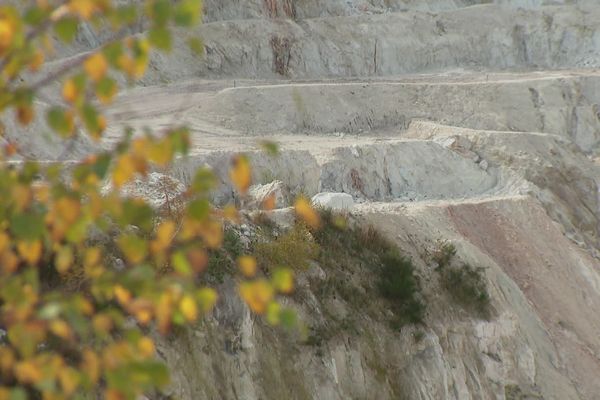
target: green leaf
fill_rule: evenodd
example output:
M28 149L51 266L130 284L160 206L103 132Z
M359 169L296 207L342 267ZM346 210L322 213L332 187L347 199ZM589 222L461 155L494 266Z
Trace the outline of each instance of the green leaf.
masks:
M217 182L214 173L210 169L206 167L202 167L197 170L195 175L191 186L193 191L197 193L205 193L210 191L215 187Z
M172 257L172 264L174 269L179 273L184 276L190 276L192 273L192 268L187 258L183 252L179 251L174 253Z
M118 67L118 61L119 57L123 54L123 48L121 42L116 42L109 44L104 48L103 52L110 65L114 67Z
M150 16L153 20L155 25L160 26L164 26L168 21L171 15L171 6L168 0L155 0L151 7Z
M108 77L104 77L96 84L96 88L98 96L107 97L111 97L115 92L117 88L117 84L116 81Z
M19 213L13 215L10 221L10 229L17 239L32 241L41 238L43 235L45 230L44 219L44 215L41 213L33 211L29 211L26 213Z
M64 42L69 43L73 41L77 34L78 28L78 21L76 18L69 17L60 19L55 25L54 28L56 33L60 40Z
M200 38L192 37L188 39L188 45L195 56L202 56L204 53L204 43Z
M176 7L174 13L174 20L175 24L180 26L189 27L197 23L200 17L202 8L202 0L182 0Z
M161 27L155 27L149 31L148 36L150 43L160 50L167 51L171 50L171 46L172 42L171 33L167 28Z
M122 5L118 7L116 12L117 20L120 25L127 25L135 23L137 18L137 13L135 5Z
M297 316L295 311L291 309L287 308L286 308L281 311L279 316L281 322L284 327L289 328L287 329L292 328L296 325L297 321Z
M210 204L208 200L204 199L198 199L189 203L188 208L188 212L189 216L195 219L200 221L204 220L209 216L210 210Z
M73 127L67 116L65 111L59 107L54 107L47 111L47 121L50 127L58 134L63 137L67 137L71 135L73 131Z
M87 103L82 106L81 110L82 118L86 127L89 132L94 133L98 131L99 129L98 113L95 107L88 103Z
M123 253L128 262L132 264L137 264L141 262L146 257L147 251L147 246L146 242L142 239L134 235L129 234L125 234L120 236L117 242L120 249Z
M97 157L96 161L93 166L93 171L100 179L104 179L108 171L110 165L111 159L111 158L110 154L102 154Z
M46 18L48 14L41 7L33 6L26 11L23 17L24 22L30 25L36 26L40 24Z
M11 389L9 400L27 400L27 394L24 389L21 388Z
M266 140L264 140L260 142L260 144L261 148L268 154L272 156L277 156L279 152L279 149L278 144L272 141Z

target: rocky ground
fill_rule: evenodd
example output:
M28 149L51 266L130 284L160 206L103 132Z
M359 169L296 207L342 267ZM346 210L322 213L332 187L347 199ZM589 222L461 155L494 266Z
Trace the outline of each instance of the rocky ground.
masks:
M315 282L328 280L333 273L316 264L299 278L302 297L292 300L308 324L329 331L318 347L304 344L256 319L231 295L208 322L161 345L161 353L175 372L171 391L184 399L542 399L600 399L600 215L599 198L600 166L596 158L600 149L600 4L595 0L206 0L206 23L190 34L203 37L207 53L199 59L184 50L185 34L179 35L173 55L154 57L149 75L121 95L107 112L112 125L103 146L111 146L126 126L159 128L183 121L192 129L194 145L190 156L178 160L168 174L186 184L197 167L210 164L222 181L214 200L221 204L235 199L226 175L231 155L242 150L251 155L255 181L261 185L281 180L281 209L297 193L343 192L353 196L352 215L374 225L414 260L429 307L423 324L393 330L379 313L358 309L347 300L320 296ZM484 269L494 312L487 320L450 304L425 253L441 239L455 244L460 260ZM21 143L22 157L67 160L99 146L83 139L69 146L34 134L45 127L41 120L26 134L8 126L8 134ZM103 38L83 29L75 49L62 49L50 69L102 43ZM371 278L359 269L346 271L357 295ZM257 150L264 137L280 143L281 153L276 159ZM329 313L351 317L352 329L325 322ZM51 89L40 99L40 108L59 100ZM386 305L372 293L366 298L380 309ZM233 291L231 282L225 281L223 291Z

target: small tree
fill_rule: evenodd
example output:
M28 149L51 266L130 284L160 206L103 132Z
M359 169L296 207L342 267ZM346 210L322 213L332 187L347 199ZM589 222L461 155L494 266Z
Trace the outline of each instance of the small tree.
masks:
M152 326L164 335L175 325L191 324L214 307L218 297L214 288L203 285L202 273L207 265L209 251L221 247L224 221L237 221L239 212L233 207L218 209L209 201L209 192L216 182L209 170L199 170L184 195L184 209L176 217L160 215L142 199L123 196L118 190L138 176L168 165L175 157L186 154L190 144L189 132L184 126L174 126L160 133L131 133L113 149L78 160L67 169L58 163L41 165L33 159L16 163L6 161L19 149L6 137L0 155L0 400L86 398L100 396L110 399L131 399L168 383L168 370L156 357L154 341L147 335ZM23 11L11 5L0 6L0 110L6 115L11 108L21 126L30 124L35 115L34 100L40 89L62 79L62 104L51 107L45 115L50 128L68 143L79 135L87 135L99 141L107 125L101 107L110 103L120 88L114 74L122 74L132 82L143 76L152 50L169 51L173 26L190 27L201 19L201 0L147 0L136 5L108 0L36 0ZM254 257L245 254L238 261L240 267L239 292L252 311L267 314L271 322L290 320L288 311L278 305L275 295L291 291L291 271L284 268L270 278L257 278ZM53 50L53 35L66 44L74 40L82 23L113 33L113 38L94 51L43 75L40 70ZM252 180L249 159L240 154L232 161L231 180L243 196ZM297 202L297 213L315 225L319 221L305 199ZM135 32L141 19L147 33L123 36L121 32ZM108 180L116 190L106 195L100 189ZM191 48L199 50L199 39L190 40ZM123 260L123 266L113 265L114 256Z

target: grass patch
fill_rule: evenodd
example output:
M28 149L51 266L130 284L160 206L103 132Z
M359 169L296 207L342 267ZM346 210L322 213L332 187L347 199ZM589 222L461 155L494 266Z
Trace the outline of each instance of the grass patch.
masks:
M316 243L308 229L304 225L297 224L286 232L277 237L265 242L256 243L254 247L254 252L259 264L265 271L269 271L273 268L279 266L283 266L291 268L295 270L304 270L308 268L310 261L316 259L319 253L319 245Z

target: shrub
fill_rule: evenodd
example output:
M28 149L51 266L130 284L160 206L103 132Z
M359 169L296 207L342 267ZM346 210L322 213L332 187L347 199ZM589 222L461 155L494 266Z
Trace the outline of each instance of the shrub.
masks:
M445 241L441 241L436 249L432 254L433 261L437 263L438 268L443 268L450 264L457 251L455 245L449 242Z
M365 266L375 274L375 279L378 292L387 299L395 316L392 322L393 328L399 328L408 323L417 323L422 321L425 309L425 305L420 298L420 289L415 273L414 266L410 259L402 256L399 249L374 227L369 225L351 224L346 216L327 210L320 210L322 223L321 229L313 233L322 250L319 260L323 266L330 270L334 270L340 267L344 269L351 265ZM346 300L350 287L337 285L334 290ZM355 287L354 292L358 293Z
M400 255L398 251L390 250L381 256L382 267L379 278L378 287L382 296L389 300L398 319L395 323L400 326L406 323L417 323L422 321L424 315L425 307L421 300L418 298L419 286L416 278L414 274L414 267L410 259Z
M272 241L256 243L254 253L259 263L266 271L270 271L274 267L283 266L298 270L308 269L310 260L316 259L319 253L319 246L314 240L311 234L305 226L301 225L295 225L295 226Z
M446 268L441 271L441 282L444 289L448 291L454 300L465 308L474 310L484 317L489 317L491 302L482 268L474 268L466 263L459 267L452 267Z

